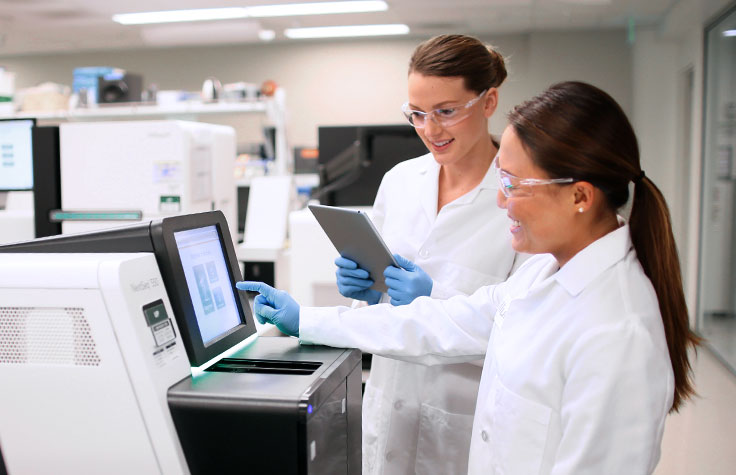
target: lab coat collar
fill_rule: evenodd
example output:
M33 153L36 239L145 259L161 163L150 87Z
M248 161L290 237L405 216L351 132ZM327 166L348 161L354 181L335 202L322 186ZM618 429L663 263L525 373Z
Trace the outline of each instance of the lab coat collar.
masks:
M431 154L423 156L429 158L425 162L424 166L419 169L419 173L424 181L422 189L433 191L421 197L422 207L433 222L437 214L438 188L440 166ZM493 170L489 167L481 182L475 188L448 204L453 206L466 205L472 204L482 190L498 190L497 182Z
M424 164L419 170L421 185L418 189L424 191L419 198L421 202L421 206L431 223L435 221L437 214L438 192L438 184L440 165L434 159L431 153L426 154L428 155L423 156Z
M590 283L606 270L624 258L633 246L628 225L621 225L620 227L595 241L579 252L555 274L556 281L572 295L577 295Z

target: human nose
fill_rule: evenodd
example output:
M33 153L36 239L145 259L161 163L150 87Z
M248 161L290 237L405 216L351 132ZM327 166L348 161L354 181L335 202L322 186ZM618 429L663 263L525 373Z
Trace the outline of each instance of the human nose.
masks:
M505 194L499 189L497 193L497 206L502 209L506 209L507 207L507 198Z
M425 118L424 124L424 128L425 134L429 136L436 135L442 132L443 128L439 122L436 118L433 112L430 112Z

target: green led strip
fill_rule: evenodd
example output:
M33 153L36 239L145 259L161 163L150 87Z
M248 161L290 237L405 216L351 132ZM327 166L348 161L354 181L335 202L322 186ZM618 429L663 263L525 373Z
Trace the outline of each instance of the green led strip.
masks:
M69 221L138 221L142 219L142 211L121 211L117 212L109 211L104 212L84 211L51 211L49 214L50 220L54 222Z

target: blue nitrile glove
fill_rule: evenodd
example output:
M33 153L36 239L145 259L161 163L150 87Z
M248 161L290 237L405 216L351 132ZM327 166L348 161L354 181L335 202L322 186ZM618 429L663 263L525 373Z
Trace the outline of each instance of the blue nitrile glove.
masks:
M384 270L385 281L388 288L388 294L391 298L390 303L395 306L405 305L410 303L416 298L420 296L430 296L433 285L433 282L430 276L418 266L411 261L395 253L394 258L401 267L389 266Z
M370 305L377 303L381 297L381 292L370 288L374 282L369 277L369 272L357 266L357 263L347 258L340 256L334 261L337 268L336 274L339 293L348 298L365 301Z
M243 281L235 283L238 290L242 290L259 292L254 301L254 309L256 317L260 323L272 323L281 331L286 334L293 336L299 336L299 318L300 306L287 292L276 289L262 282Z

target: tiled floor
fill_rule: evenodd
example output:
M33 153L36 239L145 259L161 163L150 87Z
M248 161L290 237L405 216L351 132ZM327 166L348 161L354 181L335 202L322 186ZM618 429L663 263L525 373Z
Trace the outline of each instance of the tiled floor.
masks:
M678 413L670 416L666 424L662 448L662 456L654 475L736 475L736 377L714 355L708 348L700 348L695 366L695 382L698 396L694 401L690 402Z

